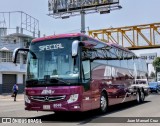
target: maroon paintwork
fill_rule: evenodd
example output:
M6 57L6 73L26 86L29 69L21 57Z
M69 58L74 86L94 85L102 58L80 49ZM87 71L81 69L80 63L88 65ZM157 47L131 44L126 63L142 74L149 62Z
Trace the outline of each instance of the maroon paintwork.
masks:
M90 83L90 89L86 91L85 91L83 86L64 86L44 87L40 87L26 88L25 90L26 94L29 98L31 101L31 103L27 103L25 102L26 107L25 108L26 110L45 111L86 111L99 108L100 106L100 96L102 91L106 91L108 95L108 105L112 105L128 101L134 100L136 99L136 95L134 95L134 91L132 92L130 91L131 85L134 79L130 74L129 70L125 70L120 68L113 68L116 69L116 74L118 75L116 78L104 76L105 69L105 65L101 64L98 65L98 66L93 69L92 70L92 79ZM53 102L37 101L31 99L31 96L61 96L65 94L65 98L62 100L57 101ZM54 38L75 37L82 36L89 37L85 35L80 33L75 33L77 34L67 34L57 35L40 38L35 39L31 42L37 42L45 40L56 39ZM79 94L78 100L76 102L68 104L67 101L72 94ZM51 90L55 93L52 94L46 95L41 94L44 89ZM97 45L92 43L92 44L88 42L84 42L86 46L91 47L89 46L94 46ZM114 44L108 44L106 45L113 46L123 49L123 50L130 51ZM47 110L42 107L45 105L50 105L50 109ZM54 107L54 104L61 104L61 106L59 107ZM74 106L79 106L79 108L74 108Z
M57 86L53 87L47 87L48 90L50 90L54 91L54 95L41 95L42 91L46 89L46 87L28 88L24 89L26 90L26 95L31 96L59 96L64 95L66 96L64 100L62 102L62 100L52 103L54 102L42 102L38 101L40 102L33 100L31 100L31 104L29 104L25 103L26 107L25 109L28 110L33 110L44 111L43 106L44 105L50 105L51 109L49 111L53 110L56 111L74 111L73 105L79 105L81 106L82 93L83 91L82 87L78 86L71 86L73 87L68 86L64 87L65 86ZM79 94L80 96L78 100L73 104L68 105L67 102L68 99L71 94ZM55 108L54 109L53 104L58 104L61 103L62 105L62 107L61 108L57 107Z
M32 42L36 42L41 41L54 39L58 38L62 38L73 37L77 37L82 36L87 37L91 38L90 37L84 34L80 33L72 33L68 34L60 34L56 35L46 36L41 38L37 38L33 40L32 41Z

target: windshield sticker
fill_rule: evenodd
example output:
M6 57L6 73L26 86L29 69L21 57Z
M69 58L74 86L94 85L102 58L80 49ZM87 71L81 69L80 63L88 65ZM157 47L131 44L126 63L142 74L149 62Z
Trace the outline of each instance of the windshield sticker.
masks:
M52 45L47 45L39 46L39 51L52 50L58 49L62 49L65 48L61 45L63 44L50 44Z

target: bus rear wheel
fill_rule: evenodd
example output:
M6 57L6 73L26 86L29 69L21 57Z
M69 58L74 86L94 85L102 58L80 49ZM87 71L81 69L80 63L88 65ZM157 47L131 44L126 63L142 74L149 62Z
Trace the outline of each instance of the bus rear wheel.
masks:
M144 102L145 96L144 91L139 89L137 91L136 98L136 102L139 104L143 102Z
M140 96L140 101L143 102L144 102L145 96L144 91L142 89Z
M159 94L160 94L160 91L159 90L155 91Z
M136 96L136 102L139 104L141 101L140 91L138 89Z
M102 113L106 113L106 112L108 108L108 102L106 94L103 92L102 93L100 99L100 112Z

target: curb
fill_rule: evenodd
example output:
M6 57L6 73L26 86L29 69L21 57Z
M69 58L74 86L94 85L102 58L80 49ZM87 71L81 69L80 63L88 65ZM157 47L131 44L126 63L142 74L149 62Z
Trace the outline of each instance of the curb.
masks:
M14 99L0 99L0 101L13 101ZM18 101L24 101L24 99L16 99Z

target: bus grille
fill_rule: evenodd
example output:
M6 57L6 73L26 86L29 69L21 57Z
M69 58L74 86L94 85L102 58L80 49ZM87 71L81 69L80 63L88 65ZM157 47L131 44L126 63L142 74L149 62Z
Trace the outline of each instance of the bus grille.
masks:
M62 96L31 96L31 99L37 101L48 102L52 102L61 100L65 99L66 96L64 95Z

